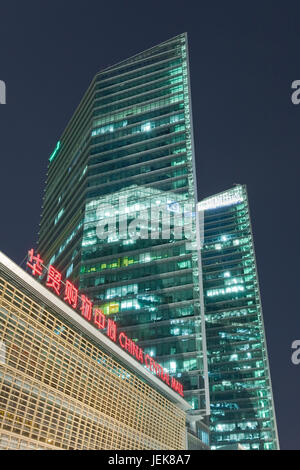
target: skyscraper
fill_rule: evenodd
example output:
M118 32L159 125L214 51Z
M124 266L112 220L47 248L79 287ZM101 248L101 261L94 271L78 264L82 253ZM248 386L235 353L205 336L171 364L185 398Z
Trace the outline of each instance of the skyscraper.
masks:
M279 447L263 319L255 255L246 186L237 185L231 189L205 199L199 203L198 207L204 223L204 242L202 255L209 375L211 410L211 444L213 449L238 443L246 449L271 450Z
M190 402L196 416L208 414L209 408L204 319L198 268L201 253L179 233L189 225L194 232L196 193L187 36L183 34L100 72L95 77L50 157L39 239L39 251L48 265L54 264L64 275L78 285L106 315L116 319L130 337L139 343L149 355L155 355L166 370L184 383L186 400ZM177 217L178 205L185 207L189 223ZM111 233L105 232L103 222L115 227ZM103 228L102 238L98 226Z

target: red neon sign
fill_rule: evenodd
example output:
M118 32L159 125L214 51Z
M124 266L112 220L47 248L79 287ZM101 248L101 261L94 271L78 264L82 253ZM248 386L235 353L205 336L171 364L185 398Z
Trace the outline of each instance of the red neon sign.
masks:
M124 332L119 333L119 345L142 364L145 364L146 368L147 368L169 386L183 397L184 396L182 384L175 379L174 377L170 378L169 374L164 370L162 366L155 361L149 354L145 354L143 350L130 339L126 336Z
M161 365L156 362L149 354L145 354L142 348L141 348L122 331L118 336L117 329L117 324L111 319L107 319L102 310L98 308L93 309L93 303L88 297L83 294L79 295L78 289L68 280L64 283L60 272L50 265L47 272L46 286L50 288L60 297L62 284L64 287L64 295L63 300L76 311L80 299L80 310L82 316L100 330L106 329L107 335L115 344L118 341L122 349L124 350L147 368L150 372L154 374L181 396L184 396L183 388L182 384L168 374ZM28 258L27 265L31 270L33 276L41 276L43 273L43 269L48 269L43 265L43 261L39 254L34 255L34 248L28 252Z
M113 320L109 319L108 318L107 333L107 334L112 341L116 342L117 338L117 326L115 322Z
M48 274L46 284L47 287L51 287L59 297L60 293L62 278L61 273L55 269L52 265L50 265L48 270Z
M85 295L81 295L81 308L80 308L82 315L86 320L91 321L92 316L92 312L93 306L92 301L88 299Z
M41 259L39 254L38 253L35 257L34 254L34 249L30 249L32 250L28 251L28 258L27 265L32 271L33 276L39 275L38 276L42 275L43 269L43 260Z
M98 328L99 329L104 329L106 324L106 318L102 310L96 308L94 312L94 323Z
M78 298L78 290L71 282L67 280L66 283L65 288L65 292L64 299L71 307L75 309L77 308Z

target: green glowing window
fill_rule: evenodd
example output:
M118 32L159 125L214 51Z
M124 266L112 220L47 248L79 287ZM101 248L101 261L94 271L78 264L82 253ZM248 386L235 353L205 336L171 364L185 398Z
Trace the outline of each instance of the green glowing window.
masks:
M54 150L50 156L49 158L49 162L52 162L56 156L61 146L61 145L60 141L58 141Z
M56 225L62 216L64 212L64 208L62 208L57 215L54 222L54 225Z
M103 305L99 306L103 311L105 315L108 315L115 314L119 312L119 303L117 302L110 302Z

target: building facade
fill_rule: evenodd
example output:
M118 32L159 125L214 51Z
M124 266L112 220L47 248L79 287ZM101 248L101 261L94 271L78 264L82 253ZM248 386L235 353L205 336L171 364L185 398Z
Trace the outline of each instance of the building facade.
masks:
M212 412L211 428L214 448L240 443L246 448L272 449L278 447L278 442L251 227L246 189L239 186L201 202L196 210L197 197L187 35L182 34L98 73L95 77L50 156L39 237L38 248L47 266L54 266L93 301L94 305L107 317L117 322L134 343L138 343L150 357L155 356L166 372L183 383L185 398L192 408L189 419L191 435L208 443L207 429L203 420ZM210 383L209 394L206 342L206 329L208 334L208 352Z
M279 448L275 414L260 294L248 201L246 186L237 185L231 189L207 198L200 202L198 206L204 234L202 256L208 358L211 407L211 447L216 448L240 444L245 449L274 450Z
M189 407L185 400L148 371L102 333L95 330L91 325L56 296L0 252L0 449L109 449L152 449L187 449L186 411Z
M209 413L209 401L205 344L205 321L199 285L199 251L192 249L186 238L177 236L179 229L184 230L185 223L174 219L174 204L190 206L188 212L192 213L197 200L196 190L187 37L183 34L100 72L96 76L50 157L38 248L47 264L54 264L69 279L80 287L106 315L116 320L133 341L138 341L146 352L157 357L167 372L183 381L186 399L199 416ZM114 230L102 238L99 234L99 226L103 221L108 223L119 214ZM146 228L150 232L154 225L160 234L146 237L140 233ZM168 236L161 236L164 224L170 228ZM160 215L152 216L153 207L161 209ZM192 231L196 221L191 215L189 223ZM126 214L126 235L124 235L124 218ZM146 218L145 213L150 211L151 221Z

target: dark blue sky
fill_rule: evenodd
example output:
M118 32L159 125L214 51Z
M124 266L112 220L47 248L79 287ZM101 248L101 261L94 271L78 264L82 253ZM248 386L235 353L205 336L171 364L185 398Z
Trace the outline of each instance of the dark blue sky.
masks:
M95 73L104 67L113 64L182 32L189 32L193 108L199 191L201 198L226 189L234 183L244 183L248 186L273 384L280 439L282 449L300 449L299 425L300 409L300 368L291 364L291 342L300 338L299 279L300 260L299 251L299 189L300 107L291 103L291 82L300 78L300 3L268 1L223 1L205 2L169 0L143 2L134 0L104 1L11 0L0 6L0 78L7 84L7 105L0 105L1 213L0 250L19 263L36 241L48 158L68 121Z

